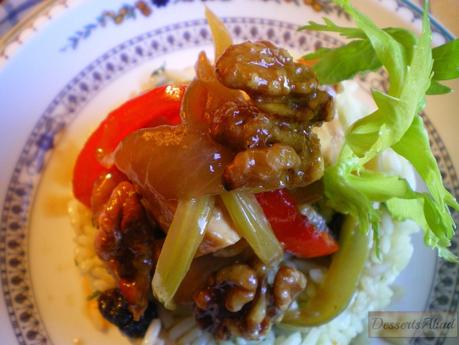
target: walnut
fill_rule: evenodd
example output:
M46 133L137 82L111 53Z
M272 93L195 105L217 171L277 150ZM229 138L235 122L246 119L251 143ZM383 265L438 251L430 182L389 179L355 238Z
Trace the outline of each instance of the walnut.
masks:
M257 93L273 96L283 96L288 95L293 92L305 94L317 87L317 81L314 77L314 74L307 66L295 63L292 57L285 49L279 48L267 41L261 41L259 42L244 42L240 44L233 45L227 49L217 62L216 70L219 80L227 87L243 90L250 94Z
M279 309L283 311L287 310L290 305L297 296L301 292L306 288L306 279L303 273L293 268L286 266L282 266L277 273L274 282L273 292L275 304Z
M213 279L213 285L222 287L225 291L221 296L226 309L231 312L239 312L244 306L244 305L253 300L257 289L258 281L255 273L249 266L241 264L228 266L218 271ZM197 307L201 309L206 309L211 308L212 299L210 290L206 289L199 292L194 299Z
M129 182L123 181L116 186L108 199L99 212L96 223L98 230L95 241L96 252L100 259L105 262L108 268L115 277L119 288L128 303L135 320L140 319L148 305L148 300L150 293L150 284L152 272L160 243L155 240L154 230L149 223L144 210L140 202L140 197L137 193L134 186Z
M273 282L269 283L270 269L258 260L251 260L250 264L236 264L224 267L217 272L209 279L207 287L203 288L195 294L194 298L196 319L201 328L210 332L218 339L227 339L232 336L241 336L247 339L255 340L266 334L274 322L278 320L298 294L305 288L306 280L303 274L293 268L282 266L276 274Z
M238 151L250 148L266 147L273 137L273 123L272 118L263 112L257 107L246 102L238 101L229 101L224 103L213 112L209 128L212 138L221 144L226 145Z
M231 312L237 312L241 310L244 305L254 299L258 283L256 275L254 271L249 266L240 264L226 267L219 271L216 276L216 284L223 284L225 283L231 285L231 288L225 296L225 308Z
M291 117L309 122L329 121L332 116L332 96L326 91L318 88L318 82L312 70L303 64L295 62L286 50L277 47L269 42L262 41L260 42L245 42L229 47L216 63L216 74L221 83L229 88L240 89L248 93L258 107L268 113Z
M247 149L268 147L276 143L280 143L288 145L298 151L302 150L306 138L311 137L311 126L308 122L294 120L271 114L266 113L256 106L247 102L237 101L229 101L224 103L213 112L209 128L212 138L223 145L228 146L237 151L242 151Z
M250 187L255 188L260 187L272 189L288 187L291 173L299 169L301 165L301 159L294 149L287 145L276 144L269 148L251 149L243 151L237 154L233 161L225 169L223 176L225 188L229 190L245 187Z
M107 202L111 195L113 191L119 183L126 180L126 179L121 173L116 170L103 174L98 177L94 183L91 195L91 209L94 216L97 217L99 213L104 207L105 203Z
M246 319L246 323L247 331L251 334L252 338L257 338L267 332L271 326L271 322L270 318L274 316L277 312L270 304L269 288L266 280L263 279L260 286L259 292L257 298L253 303L250 309L247 314Z

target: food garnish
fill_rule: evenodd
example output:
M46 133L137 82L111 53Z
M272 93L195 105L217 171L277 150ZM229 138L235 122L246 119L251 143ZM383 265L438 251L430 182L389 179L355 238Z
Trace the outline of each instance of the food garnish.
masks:
M336 49L323 49L304 57L320 60L313 68L320 81L337 82L361 72L365 72L383 66L387 72L390 85L387 93L377 90L372 91L377 110L353 124L346 136L346 140L337 162L326 169L324 176L325 193L332 208L351 215L358 220L360 230L365 232L372 227L375 241L379 238L378 231L382 209L373 208L374 202L382 202L396 220L413 219L423 230L426 244L437 249L440 256L448 260L457 262L457 258L448 250L455 226L448 207L459 210L459 204L443 185L441 174L430 147L426 130L419 114L424 107L426 94L438 81L458 77L459 53L457 40L432 50L430 25L425 2L421 37L416 37L407 30L389 28L384 30L379 28L367 17L351 6L349 1L336 1L352 17L359 28L342 28L327 20L323 26L312 22L301 29L336 32L346 37L355 39L347 45ZM421 193L412 190L405 180L366 169L365 165L389 147L405 158L412 164L428 188L429 193ZM365 60L358 56L356 46L368 53L369 59ZM434 64L433 56L442 57L445 65Z

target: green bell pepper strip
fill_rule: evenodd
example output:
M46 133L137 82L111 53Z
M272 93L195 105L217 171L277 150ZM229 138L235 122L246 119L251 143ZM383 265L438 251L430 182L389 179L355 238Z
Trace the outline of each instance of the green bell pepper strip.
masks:
M320 325L328 322L340 314L348 305L357 287L360 277L369 254L369 243L368 232L362 232L358 230L357 222L353 217L348 216L343 225L340 236L340 250L333 255L331 264L325 278L324 282L319 288L316 295L311 299L299 306L298 310L288 311L281 322L289 326L311 327Z

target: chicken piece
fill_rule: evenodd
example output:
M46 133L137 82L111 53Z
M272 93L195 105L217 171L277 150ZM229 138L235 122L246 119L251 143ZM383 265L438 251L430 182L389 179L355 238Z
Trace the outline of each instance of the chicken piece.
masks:
M223 206L218 201L212 211L211 217L205 231L205 235L203 240L199 247L196 255L200 256L215 252L219 250L232 245L239 241L240 237L235 229L232 221L229 215ZM167 232L173 218L177 204L176 200L164 200L159 194L155 195L151 193L141 193L144 195L143 204L150 214L160 225L164 232Z
M241 239L239 235L236 231L233 223L229 215L224 207L218 203L217 203L214 208L210 219L205 231L205 235L203 240L198 249L196 256L200 256L215 252L222 249L230 246L236 243Z

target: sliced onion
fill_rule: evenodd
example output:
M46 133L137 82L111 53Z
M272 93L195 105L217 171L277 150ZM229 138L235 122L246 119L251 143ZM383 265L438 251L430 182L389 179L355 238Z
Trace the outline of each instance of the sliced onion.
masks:
M212 33L213 38L214 42L215 54L215 62L230 45L232 45L232 38L230 34L224 24L219 17L214 14L207 6L205 10L205 15Z
M218 194L224 191L221 178L225 166L233 159L234 155L230 150L215 142L205 133L182 125L177 126L161 126L143 129L132 133L125 138L115 151L115 163L119 170L144 191L154 195L159 194L166 200L176 200L212 194Z
M209 116L216 109L226 102L231 101L244 101L244 93L239 90L234 90L226 87L218 80L214 67L209 60L204 52L201 52L195 65L196 73L196 79L192 81L187 88L182 102L181 113L182 122L195 128L203 129L208 127L210 121Z

